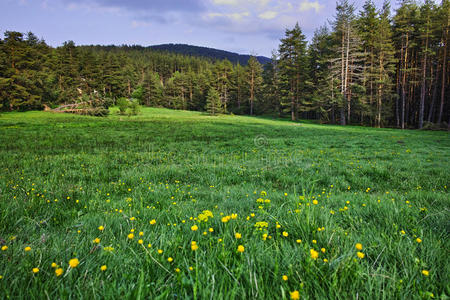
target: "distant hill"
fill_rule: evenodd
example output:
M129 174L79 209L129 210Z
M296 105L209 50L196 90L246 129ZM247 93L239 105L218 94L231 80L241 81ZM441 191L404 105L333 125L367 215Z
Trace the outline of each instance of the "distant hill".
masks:
M160 45L149 46L148 48L155 50L161 51L165 51L175 53L186 55L206 57L219 60L227 59L233 63L237 63L238 62L242 65L246 65L251 55L245 55L222 50L204 47L195 46L184 44L162 44ZM263 65L272 61L270 58L262 56L256 56L257 60Z

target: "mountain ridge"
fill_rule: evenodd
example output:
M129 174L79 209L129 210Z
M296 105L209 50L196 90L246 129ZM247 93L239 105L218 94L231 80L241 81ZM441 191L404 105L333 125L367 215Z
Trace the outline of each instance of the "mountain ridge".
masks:
M245 54L241 54L233 52L212 48L200 46L186 44L170 43L163 44L148 46L147 48L154 50L160 51L164 51L186 55L195 56L206 57L219 60L226 59L233 63L239 63L242 65L246 65L251 55ZM272 61L270 58L263 56L255 56L258 61L263 65L264 65Z

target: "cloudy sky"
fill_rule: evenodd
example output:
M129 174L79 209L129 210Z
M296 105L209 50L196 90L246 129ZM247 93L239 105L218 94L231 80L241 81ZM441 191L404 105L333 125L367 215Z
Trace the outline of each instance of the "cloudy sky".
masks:
M0 0L0 32L11 30L24 32L31 31L53 46L60 46L64 41L72 40L77 44L137 44L145 46L166 43L183 43L222 49L234 52L270 56L272 50L277 48L286 28L291 28L297 21L308 38L312 36L315 29L333 18L336 0L127 0ZM355 0L355 5L359 9L365 0ZM381 6L382 0L375 0L376 5Z

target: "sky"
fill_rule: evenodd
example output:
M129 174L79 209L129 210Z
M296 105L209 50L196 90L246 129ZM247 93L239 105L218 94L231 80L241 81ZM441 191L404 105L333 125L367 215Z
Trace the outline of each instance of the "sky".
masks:
M145 46L169 43L179 43L216 48L243 54L262 55L270 57L273 50L277 49L286 28L292 28L297 22L309 40L313 35L314 30L332 20L335 13L336 1L332 0L158 0L0 0L0 32L9 31L32 32L52 46L60 46L65 41L72 40L78 45L94 44L109 45L135 44ZM364 0L353 1L358 9L362 7ZM377 7L381 7L382 0L373 0Z

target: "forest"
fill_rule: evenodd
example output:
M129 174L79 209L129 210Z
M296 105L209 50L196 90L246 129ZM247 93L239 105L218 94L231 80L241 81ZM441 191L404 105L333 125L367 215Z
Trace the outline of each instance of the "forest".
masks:
M287 29L269 63L262 65L252 56L245 65L225 60L179 54L137 46L78 46L70 40L58 47L52 47L31 32L5 31L0 43L0 111L20 111L35 110L94 99L101 99L108 105L113 105L122 97L137 99L143 106L246 115L269 115L289 118L293 120L308 119L318 120L323 123L360 125L378 127L446 129L450 125L449 82L448 37L450 9L450 1L444 0L439 4L429 0L422 3L404 0L394 12L387 1L379 8L370 0L357 12L355 5L346 0L337 1L334 19L316 30L312 39L308 42L299 25Z

